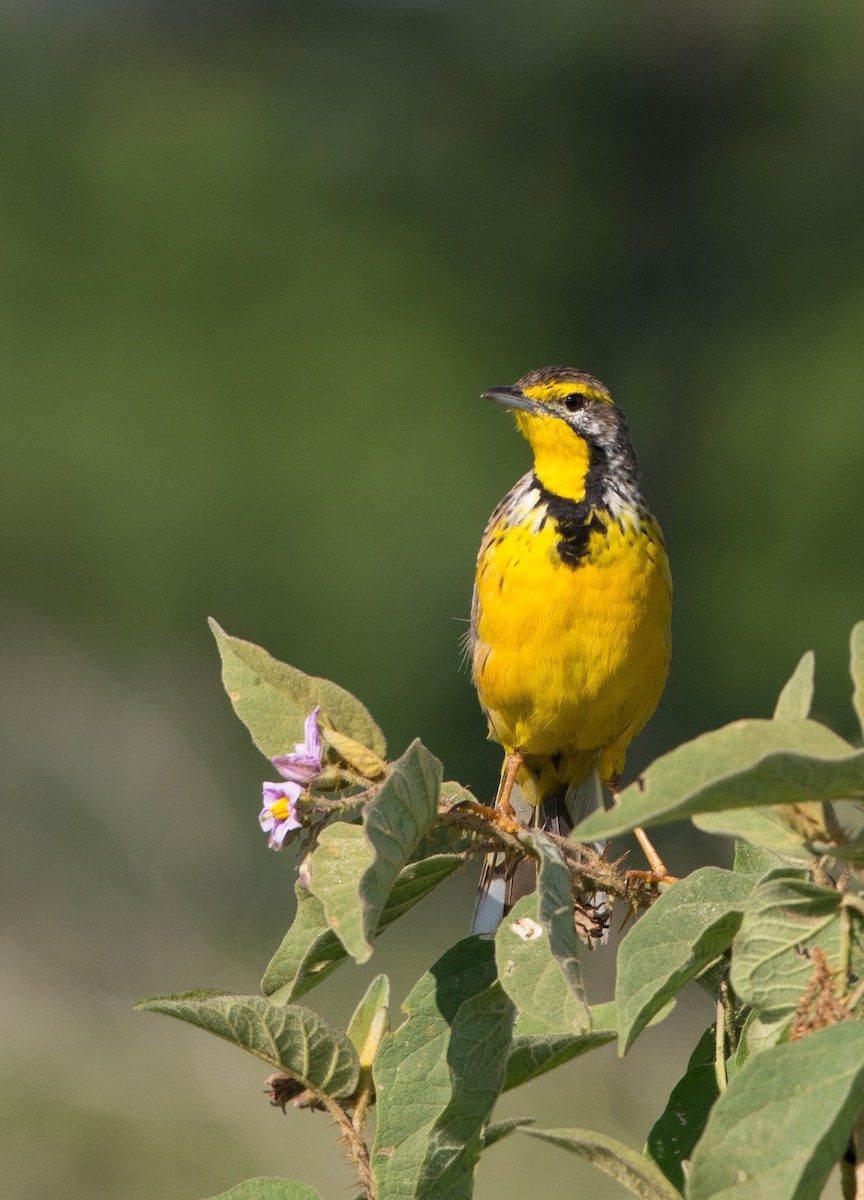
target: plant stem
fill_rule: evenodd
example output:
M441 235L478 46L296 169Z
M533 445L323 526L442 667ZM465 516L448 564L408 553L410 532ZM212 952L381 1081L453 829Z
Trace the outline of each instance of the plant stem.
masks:
M726 1090L727 1085L726 1062L726 1020L725 1005L721 994L716 1003L715 1046L715 1072L718 1089L720 1093Z
M360 1128L356 1128L346 1110L338 1101L325 1097L323 1099L328 1111L337 1123L340 1131L340 1138L348 1148L349 1158L357 1173L368 1200L376 1200L376 1187L370 1164L369 1151Z

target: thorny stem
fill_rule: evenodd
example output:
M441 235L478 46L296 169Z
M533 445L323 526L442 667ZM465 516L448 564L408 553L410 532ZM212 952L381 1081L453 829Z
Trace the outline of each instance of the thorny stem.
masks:
M636 886L619 867L620 862L610 863L590 847L547 831L543 834L556 845L570 872L575 893L600 891L624 901L633 908L648 907L656 897L656 890L649 885ZM460 804L440 811L442 824L476 836L477 840L468 850L468 854L484 854L492 851L511 855L515 858L538 858L537 852L525 841L532 832L530 828L513 830L500 824L494 811L478 804Z
M837 886L833 878L825 865L826 860L824 856L813 860L810 864L810 870L814 880L818 885L827 888L835 889Z
M370 1164L369 1151L360 1128L355 1128L355 1123L349 1116L345 1108L337 1101L328 1097L322 1097L327 1109L338 1125L340 1132L340 1140L347 1146L349 1158L358 1175L368 1200L376 1200L376 1187Z
M723 1007L726 1031L727 1047L731 1055L736 1052L740 1038L738 1028L736 1024L735 999L727 974L720 980L720 997Z
M372 1099L372 1091L367 1088L358 1099L353 1112L352 1125L358 1135L362 1137L362 1133L370 1106Z

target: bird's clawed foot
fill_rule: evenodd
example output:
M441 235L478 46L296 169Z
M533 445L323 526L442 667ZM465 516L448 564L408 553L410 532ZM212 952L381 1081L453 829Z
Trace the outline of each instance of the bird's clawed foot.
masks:
M463 802L457 807L473 813L498 827L505 834L514 835L524 832L525 826L515 815L508 816L499 807L493 808L472 800Z

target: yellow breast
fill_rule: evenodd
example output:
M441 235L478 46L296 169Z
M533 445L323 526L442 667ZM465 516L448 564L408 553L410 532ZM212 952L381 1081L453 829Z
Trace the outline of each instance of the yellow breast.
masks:
M480 700L488 716L492 735L508 749L533 757L564 756L570 763L561 770L565 782L579 782L601 751L601 777L620 775L627 746L655 709L668 673L670 646L671 579L660 530L649 516L635 512L598 515L578 563L566 563L559 552L560 532L523 480L489 523L478 561L474 623L473 671Z

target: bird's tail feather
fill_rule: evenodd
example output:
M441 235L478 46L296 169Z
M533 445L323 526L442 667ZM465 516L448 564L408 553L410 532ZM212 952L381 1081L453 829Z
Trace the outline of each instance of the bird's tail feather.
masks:
M515 863L504 854L489 854L484 862L471 927L472 934L492 934L517 901L536 888L536 866L531 860L522 859ZM603 790L596 762L587 778L581 783L548 796L533 811L533 824L543 831L567 838L575 825L603 805ZM596 925L605 932L592 940L592 945L606 942L609 908L608 899L604 893L594 893L587 902L596 917ZM516 797L517 785L511 798L518 813L520 797ZM603 843L594 843L594 849L602 854Z

